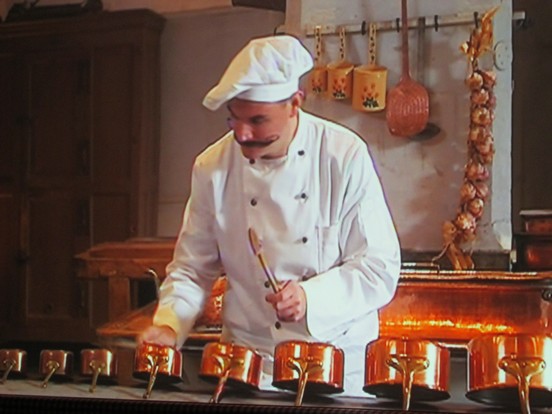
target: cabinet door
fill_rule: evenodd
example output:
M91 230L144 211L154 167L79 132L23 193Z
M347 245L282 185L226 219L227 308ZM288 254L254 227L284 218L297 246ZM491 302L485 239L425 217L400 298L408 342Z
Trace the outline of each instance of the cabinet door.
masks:
M140 147L138 137L139 117L134 113L141 97L137 93L135 77L136 48L131 44L119 41L95 46L94 50L92 99L94 103L93 126L94 124L92 160L93 167L92 182L94 229L93 244L109 241L120 241L136 234L136 212L138 204L136 187L138 152Z
M18 227L19 219L20 189L19 170L20 144L23 140L23 130L26 120L22 113L23 104L21 99L23 95L20 90L22 83L20 66L15 57L9 54L0 55L0 89L3 101L0 112L0 125L2 129L0 137L0 339L5 335L7 324L16 316L14 296L19 290L18 260L22 260L23 256L19 254L19 236Z
M31 334L33 339L68 339L67 334L85 337L88 332L86 295L76 277L73 256L90 245L90 111L90 60L86 54L69 51L27 55L26 69L27 103L29 123L25 139L25 155L22 160L24 166L20 233L21 237L22 255L25 259L20 277L22 278L20 312L24 319L17 328L19 338Z

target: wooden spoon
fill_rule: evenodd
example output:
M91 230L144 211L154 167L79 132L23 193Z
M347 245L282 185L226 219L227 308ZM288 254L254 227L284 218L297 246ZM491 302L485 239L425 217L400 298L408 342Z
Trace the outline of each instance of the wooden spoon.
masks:
M420 84L411 78L409 66L408 37L407 0L402 0L401 14L402 22L401 32L402 36L402 74L398 84L388 92L386 117L389 131L392 135L404 137L409 137L417 134L424 130L428 121L429 115L429 98L427 90Z

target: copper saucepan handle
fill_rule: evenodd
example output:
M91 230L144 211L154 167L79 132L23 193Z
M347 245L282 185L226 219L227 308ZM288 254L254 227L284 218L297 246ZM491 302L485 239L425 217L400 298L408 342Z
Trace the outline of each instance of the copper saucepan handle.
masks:
M10 358L3 361L3 364L2 364L5 368L6 369L1 379L0 380L0 384L4 384L6 381L10 372L11 372L13 368L17 363L15 360Z
M218 366L219 366L222 373L221 377L220 377L211 399L208 401L211 403L217 403L219 402L227 380L230 373L230 358L219 355L212 355L213 358Z
M151 368L150 375L147 387L145 392L142 398L147 399L150 397L154 384L156 380L160 365L167 364L168 362L168 357L161 357L157 356L147 355L147 360Z
M542 373L546 366L545 361L539 357L519 357L514 355L502 357L498 363L499 368L511 375L516 379L518 386L518 392L522 414L530 414L530 404L529 395L531 378L536 375Z
M104 369L106 368L106 364L103 362L95 360L91 360L93 361L90 361L89 366L93 372L93 375L91 385L88 392L93 393L95 390L96 386L99 376Z
M429 366L429 360L424 357L416 357L405 355L392 354L386 361L386 364L400 372L402 376L402 390L403 396L402 409L408 412L410 405L413 381L415 373L427 369Z
M309 374L322 370L322 363L319 361L314 361L310 358L302 359L289 358L287 362L288 366L299 374L299 378L298 389L295 401L295 406L301 406L304 394L309 377Z
M46 388L50 379L56 371L56 370L60 368L60 363L54 360L51 360L47 362L46 366L49 371L42 383L42 388Z

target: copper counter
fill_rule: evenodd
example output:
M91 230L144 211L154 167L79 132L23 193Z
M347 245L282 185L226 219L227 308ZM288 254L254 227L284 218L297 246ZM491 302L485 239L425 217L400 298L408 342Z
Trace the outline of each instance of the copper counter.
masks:
M550 334L552 330L552 271L513 272L509 271L464 271L406 268L402 270L395 298L380 311L381 336L403 336L436 340L452 346L464 346L475 336L485 333L505 334L512 333ZM174 239L152 239L101 244L78 256L80 260L80 277L89 279L105 278L123 285L131 279L151 278L152 271L162 280L165 276L165 267L172 255ZM125 308L126 312L119 312L106 324L98 328L98 335L105 340L117 338L132 338L151 322L155 302L140 309ZM209 301L191 336L191 340L208 341L218 338L220 323L220 308L226 280L221 276L215 285ZM121 294L125 299L129 293L113 290L109 303L120 304Z

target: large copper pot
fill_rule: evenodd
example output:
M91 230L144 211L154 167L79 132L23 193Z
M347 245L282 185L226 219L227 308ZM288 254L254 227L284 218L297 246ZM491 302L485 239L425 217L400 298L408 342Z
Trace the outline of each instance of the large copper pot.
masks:
M316 342L294 341L287 341L276 345L274 356L273 385L278 388L297 391L295 406L301 405L304 394L330 394L343 392L344 366L344 354L342 350L330 344Z
M150 395L155 382L159 376L160 381L170 383L178 382L182 380L182 353L173 347L159 345L151 343L142 343L137 348L135 352L133 377L148 380L148 386L142 398L148 399Z
M205 345L203 350L201 363L199 373L200 378L204 379L211 382L217 382L217 386L210 401L215 403L219 402L226 383L252 389L258 389L260 381L262 369L262 356L255 351L246 347L229 343L212 342Z
M27 366L27 353L25 350L17 349L0 349L0 372L3 372L2 376L0 380L0 385L6 382L9 375L11 374L16 377L22 377L26 376Z
M519 406L523 413L530 413L530 406L539 407L547 407L552 406L552 337L546 335L514 334L485 335L472 339L468 344L468 387L467 398L482 403L499 406Z
M450 398L449 389L450 353L448 349L431 341L422 339L394 338L380 338L368 344L366 348L365 383L363 390L378 397L394 399L402 399L403 410L409 410L411 400L422 401L437 401Z

